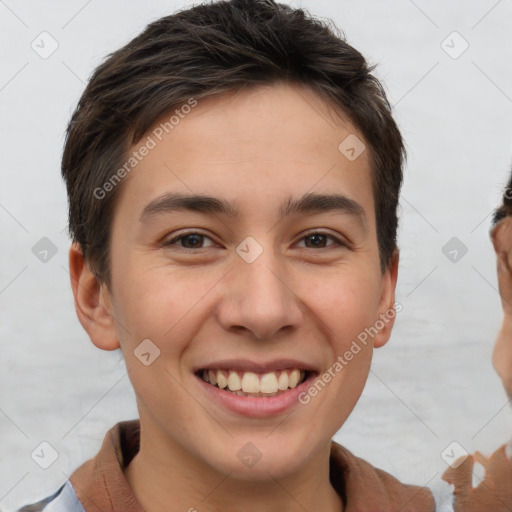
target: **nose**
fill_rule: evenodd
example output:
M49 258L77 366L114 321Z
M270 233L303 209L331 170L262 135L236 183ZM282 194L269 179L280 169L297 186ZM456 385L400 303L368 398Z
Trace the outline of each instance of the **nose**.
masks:
M303 317L303 308L301 308L301 301L294 291L295 286L286 267L271 250L264 250L257 259L250 263L237 256L232 270L223 281L223 290L221 302L217 312L219 321L224 329L233 332L250 332L252 336L260 340L274 339L283 332L297 327L301 324Z

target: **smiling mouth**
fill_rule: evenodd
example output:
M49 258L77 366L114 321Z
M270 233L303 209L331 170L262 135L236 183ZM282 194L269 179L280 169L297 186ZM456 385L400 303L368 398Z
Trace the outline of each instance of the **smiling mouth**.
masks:
M306 380L311 375L309 371L302 370L294 368L264 373L247 372L237 370L203 369L198 371L197 374L203 380L213 386L239 396L254 397L271 397L279 395L290 389L293 389Z

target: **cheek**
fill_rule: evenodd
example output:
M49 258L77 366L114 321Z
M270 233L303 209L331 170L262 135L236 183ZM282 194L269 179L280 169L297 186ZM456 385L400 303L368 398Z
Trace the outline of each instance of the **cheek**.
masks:
M342 389L347 401L345 405L349 407L353 406L359 397L368 376L373 352L373 339L378 331L377 321L378 317L379 291L378 280L374 278L368 272L367 277L355 276L348 276L341 286L331 288L331 301L326 304L330 329L331 345L333 352L333 365L331 369L339 378L332 378L338 383L334 385Z
M310 304L314 305L316 313L329 327L331 331L331 337L334 337L338 354L344 351L346 346L352 339L356 339L359 334L372 327L378 317L379 291L379 280L369 272L365 275L355 272L347 272L346 275L341 274L331 279L324 280L322 287L315 290L310 290Z
M116 312L126 328L124 335L132 343L148 338L154 341L163 350L179 348L179 341L185 337L183 331L187 326L193 328L192 314L211 285L199 277L189 272L186 276L178 272L164 271L160 272L150 271L138 275L134 272L129 273L131 279L118 287L119 293L117 303L120 307Z
M512 349L511 340L502 332L501 332L495 344L493 355L493 363L498 373L503 380L512 380Z
M168 272L153 272L142 273L138 276L132 271L130 282L125 282L118 286L117 300L119 320L118 333L122 341L122 349L129 376L139 401L147 411L161 411L157 414L166 421L179 416L182 424L186 425L190 407L190 396L183 387L183 362L190 343L202 323L199 318L200 310L197 306L205 292L209 288L191 286L191 280L179 279L179 272L171 277Z
M315 316L323 320L318 323L324 331L329 347L328 366L319 377L322 381L328 380L329 393L323 395L322 406L326 416L330 418L335 428L339 428L348 416L360 397L368 376L372 358L374 329L378 315L380 281L370 270L365 274L347 271L346 275L339 271L336 277L316 281L319 286L309 288L306 292L309 296L309 303ZM323 385L317 384L318 394L322 394Z

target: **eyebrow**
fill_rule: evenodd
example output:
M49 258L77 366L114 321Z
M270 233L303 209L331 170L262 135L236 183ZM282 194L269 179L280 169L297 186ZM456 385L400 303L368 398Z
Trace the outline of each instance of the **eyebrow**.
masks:
M169 213L186 210L206 214L211 213L224 215L231 218L241 217L241 210L236 204L220 198L197 194L169 193L153 200L144 208L140 216L140 221L145 222L158 214ZM286 217L294 215L329 212L348 214L357 217L366 228L367 220L364 208L356 201L340 194L329 194L307 193L298 198L290 197L282 203L279 209L280 220Z

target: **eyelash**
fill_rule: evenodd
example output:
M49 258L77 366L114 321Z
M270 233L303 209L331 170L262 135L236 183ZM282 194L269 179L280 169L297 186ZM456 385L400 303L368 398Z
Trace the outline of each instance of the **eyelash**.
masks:
M306 239L315 235L320 235L329 238L334 241L336 245L343 247L347 247L347 244L343 242L336 237L328 233L320 231L313 231L303 236L299 241ZM179 235L170 240L165 242L163 245L167 247L172 246L178 241L192 235L198 235L209 239L213 241L210 237L202 233L194 231L190 231ZM180 247L180 249L193 251L208 248L204 247L194 249L192 248ZM325 247L321 247L320 249L327 249L333 245Z

